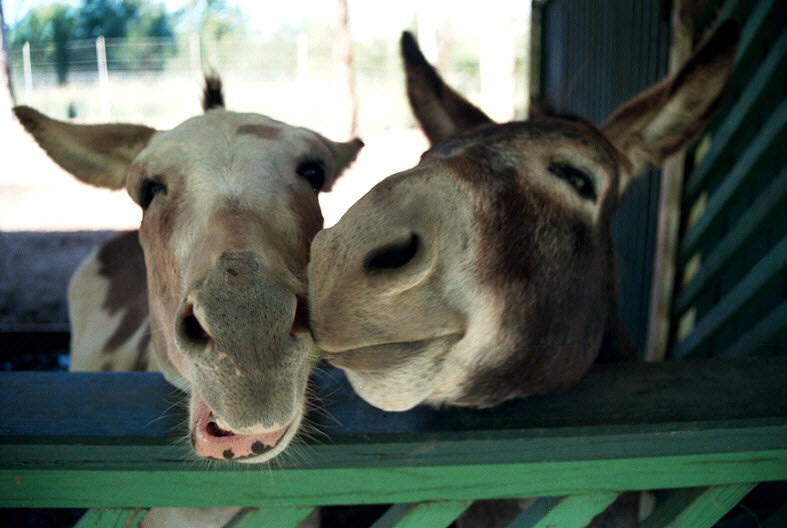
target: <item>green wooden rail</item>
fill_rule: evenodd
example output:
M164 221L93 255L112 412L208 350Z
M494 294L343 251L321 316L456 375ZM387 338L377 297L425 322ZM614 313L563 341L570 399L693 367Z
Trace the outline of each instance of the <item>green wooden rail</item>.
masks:
M739 359L597 366L581 383L559 395L534 396L487 410L417 408L407 413L385 413L371 407L355 396L339 371L317 371L313 377L323 401L310 420L326 435L304 440L288 457L271 465L208 464L194 459L185 440L182 396L155 373L0 373L0 507L92 507L79 526L134 526L150 507L245 506L232 526L295 526L317 505L396 504L374 526L446 526L476 499L543 497L512 526L583 526L624 491L669 488L690 488L656 510L646 526L673 526L686 516L709 527L758 482L787 480L787 358Z

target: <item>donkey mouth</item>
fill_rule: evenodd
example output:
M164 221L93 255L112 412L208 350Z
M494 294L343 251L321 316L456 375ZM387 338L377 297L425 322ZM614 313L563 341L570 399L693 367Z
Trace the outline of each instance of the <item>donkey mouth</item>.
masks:
M292 424L288 424L282 428L262 433L248 434L242 434L226 429L203 399L195 395L193 404L191 437L195 451L199 456L216 460L233 461L241 461L259 457L261 462L273 456L272 452L277 446L285 435Z
M445 335L414 341L403 341L364 346L340 351L332 351L321 348L322 353L326 360L338 367L363 372L385 372L402 366L414 359L422 357L427 354L442 356L463 337L463 333L450 333Z

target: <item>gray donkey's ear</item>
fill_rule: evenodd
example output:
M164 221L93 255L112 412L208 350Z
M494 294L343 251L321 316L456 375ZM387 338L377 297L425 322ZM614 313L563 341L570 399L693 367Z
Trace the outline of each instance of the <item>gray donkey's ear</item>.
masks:
M610 141L626 156L630 163L630 169L621 174L621 194L633 177L641 173L649 166L657 165L666 157L695 139L712 117L722 98L729 79L740 35L740 26L737 21L727 20L718 26L712 35L698 47L696 51L676 73L625 103L616 109L601 128Z
M411 107L432 145L440 142L456 134L493 121L480 110L460 95L445 83L434 68L427 62L412 34L404 31L401 38L401 50L407 82L407 93Z

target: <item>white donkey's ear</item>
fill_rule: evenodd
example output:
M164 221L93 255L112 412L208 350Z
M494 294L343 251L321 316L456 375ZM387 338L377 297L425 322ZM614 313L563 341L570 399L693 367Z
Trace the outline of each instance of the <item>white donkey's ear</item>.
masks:
M460 95L444 82L437 72L426 60L412 34L404 32L401 38L401 50L407 82L407 92L410 105L423 130L433 145L461 132L466 131L481 125L493 122L487 115Z
M360 150L364 145L363 141L358 138L355 138L347 142L336 142L323 138L331 151L334 159L334 169L332 174L326 176L326 180L320 189L323 193L330 191L334 183L341 175L345 169L349 167L356 158Z
M641 173L650 166L656 166L666 157L695 139L712 117L722 98L730 75L740 35L740 26L737 21L727 20L718 26L712 35L702 43L682 67L671 76L618 107L601 127L605 135L626 157L630 163L630 169L621 175L620 193L624 190L633 177Z
M126 124L78 125L55 120L27 106L16 106L14 112L21 123L37 142L55 162L78 179L91 185L115 189L124 187L128 168L135 157L148 143L157 130L145 126Z

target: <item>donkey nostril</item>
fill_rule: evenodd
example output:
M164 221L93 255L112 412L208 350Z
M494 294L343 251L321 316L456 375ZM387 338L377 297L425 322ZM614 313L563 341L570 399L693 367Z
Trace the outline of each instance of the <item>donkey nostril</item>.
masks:
M370 252L365 258L363 262L364 269L369 272L374 272L397 269L403 267L415 257L419 248L419 237L413 233L409 238L403 241L381 247Z
M211 340L211 337L199 321L195 315L193 305L190 304L185 307L182 313L181 325L182 335L191 343L204 346L208 345Z

